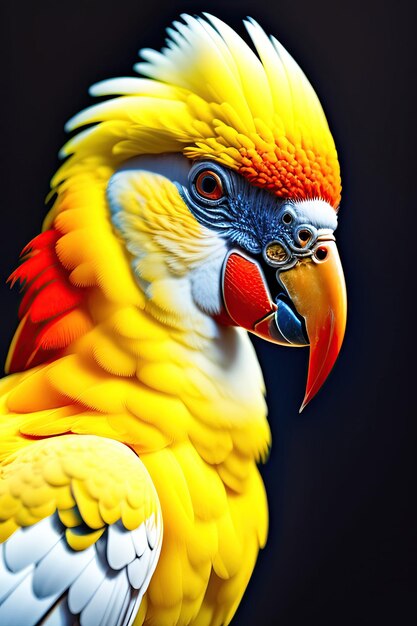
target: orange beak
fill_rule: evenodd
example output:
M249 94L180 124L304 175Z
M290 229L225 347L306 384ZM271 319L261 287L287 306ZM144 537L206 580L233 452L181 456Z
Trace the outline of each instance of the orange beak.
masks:
M298 313L304 318L310 346L310 352L308 374L305 396L299 412L301 412L320 389L332 369L340 350L344 335L346 323L347 303L345 282L342 268L337 248L334 241L326 241L325 245L321 248L323 259L318 261L316 257L300 260L291 270L280 272L280 279Z
M312 255L298 260L291 269L286 269L274 274L273 279L268 282L260 264L254 259L237 250L232 250L225 261L222 280L225 314L218 318L219 323L234 323L269 341L283 345L300 346L310 345L310 353L308 375L305 395L300 412L320 389L332 369L341 347L345 331L347 307L345 281L336 245L333 239L326 237ZM278 287L277 280L286 291L290 302L281 295L272 297L273 282Z

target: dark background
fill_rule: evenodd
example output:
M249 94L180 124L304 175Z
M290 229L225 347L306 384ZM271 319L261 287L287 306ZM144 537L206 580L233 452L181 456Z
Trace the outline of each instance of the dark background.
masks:
M16 264L20 250L38 232L45 212L44 201L50 177L58 165L56 153L65 140L63 124L70 116L91 103L86 88L99 79L130 74L139 47L161 47L166 26L183 11L211 11L243 34L241 19L249 13L288 48L309 77L322 100L340 155L344 187L338 241L347 279L349 308L347 335L339 360L325 387L301 416L297 411L303 397L308 351L290 350L256 342L266 378L274 443L269 461L263 470L271 508L270 537L234 622L241 626L252 624L320 624L405 623L417 618L416 599L417 571L415 497L415 463L416 425L412 415L416 383L414 363L415 303L415 161L414 156L416 17L412 2L342 2L319 0L200 2L172 1L93 0L1 2L2 84L2 147L1 186L2 322L1 345L3 358L16 323L18 293L2 285Z

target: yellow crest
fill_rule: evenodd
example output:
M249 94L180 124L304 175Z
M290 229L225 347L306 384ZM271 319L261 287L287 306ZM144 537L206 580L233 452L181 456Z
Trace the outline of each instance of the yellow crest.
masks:
M73 118L68 125L69 130L91 123L99 123L71 139L61 152L65 156L74 154L61 169L53 183L58 183L69 176L72 168L87 159L96 166L103 164L114 166L127 158L146 153L182 152L189 158L211 158L238 171L256 185L270 190L280 197L294 199L322 198L337 209L341 190L339 165L333 139L320 103L311 85L297 64L274 37L268 37L258 24L251 19L244 22L259 58L233 30L217 18L206 14L204 19L182 15L185 23L175 22L168 32L167 47L160 52L147 49L140 51L144 62L136 64L135 69L147 78L117 78L99 83L90 90L94 96L115 95L121 96L90 107Z

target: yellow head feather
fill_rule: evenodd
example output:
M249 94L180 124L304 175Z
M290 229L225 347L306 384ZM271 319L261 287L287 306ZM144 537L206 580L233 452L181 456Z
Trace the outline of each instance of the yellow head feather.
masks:
M268 38L259 25L251 19L244 22L259 58L233 30L215 17L196 18L183 15L184 23L176 22L168 31L167 47L160 52L147 49L140 51L144 61L134 67L148 78L118 78L100 83L91 89L93 95L122 95L86 109L68 122L68 129L72 130L87 124L98 123L70 140L62 150L64 156L72 155L55 176L53 187L87 164L95 169L103 165L112 167L129 158L140 154L182 152L189 158L211 158L240 172L256 185L267 188L280 197L292 199L322 198L337 209L341 192L339 165L333 139L317 96L301 69L274 37Z

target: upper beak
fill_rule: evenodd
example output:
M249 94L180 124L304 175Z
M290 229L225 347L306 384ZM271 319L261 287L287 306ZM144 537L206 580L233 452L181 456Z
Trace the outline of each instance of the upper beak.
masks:
M301 259L291 269L279 271L279 281L286 291L291 301L289 304L281 295L273 302L264 274L256 261L243 255L240 251L233 250L226 259L223 275L223 297L228 314L236 324L272 342L292 346L310 345L310 355L306 391L300 412L319 390L329 374L335 362L341 347L345 330L347 306L345 282L342 267L335 242L327 240L319 247L320 255Z
M327 241L320 248L326 256L321 260L300 260L293 269L280 273L280 279L287 291L298 313L304 318L310 346L309 368L305 395L300 412L317 393L327 378L338 356L342 343L346 326L347 304L345 281L338 251L334 241Z

